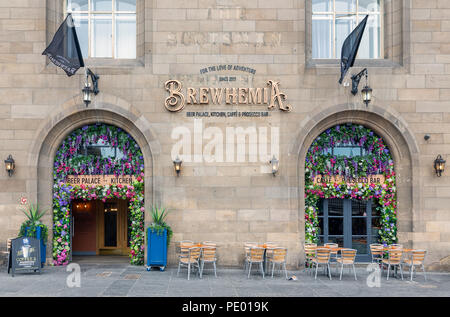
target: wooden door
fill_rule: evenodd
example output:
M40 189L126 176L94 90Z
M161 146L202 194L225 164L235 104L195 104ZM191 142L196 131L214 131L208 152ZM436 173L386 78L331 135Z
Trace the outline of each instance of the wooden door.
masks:
M74 200L72 203L72 250L74 255L96 255L98 250L97 245L97 208L98 202L94 201L85 202L80 200Z

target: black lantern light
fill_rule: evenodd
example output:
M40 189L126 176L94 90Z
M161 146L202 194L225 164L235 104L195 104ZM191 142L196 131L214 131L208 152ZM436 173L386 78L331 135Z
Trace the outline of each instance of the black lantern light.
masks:
M270 161L269 163L271 164L272 172L273 176L275 176L279 169L279 161L274 155L273 157Z
M99 93L98 84L99 76L94 74L89 68L87 68L85 73L86 77L85 85L83 89L82 88L83 96L83 100L86 106L87 108L91 102L91 93L95 93L93 94L96 95ZM90 76L93 85L93 89L91 89L91 85L89 82L89 78Z
M370 88L366 83L366 85L362 90L362 95L363 101L366 106L367 107L371 101L372 97L372 88Z
M351 77L352 81L352 88L351 93L355 96L358 92L358 88L361 78L365 75L366 80L366 84L362 90L361 92L362 94L362 98L365 105L368 106L371 101L372 97L372 88L368 86L368 72L367 68L365 68L359 73Z
M178 177L181 171L181 168L182 162L178 156L177 157L173 162L175 171L176 171L177 175Z
M441 177L441 174L444 172L445 166L446 161L443 159L441 155L438 155L434 162L434 166L436 173L438 177Z
M15 169L15 162L12 156L13 155L9 155L7 159L3 162L5 162L5 167L8 174L10 178L13 174Z

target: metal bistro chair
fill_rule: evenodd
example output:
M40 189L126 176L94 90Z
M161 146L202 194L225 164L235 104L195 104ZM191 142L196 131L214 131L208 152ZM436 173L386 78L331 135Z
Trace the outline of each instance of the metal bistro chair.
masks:
M249 264L248 273L248 278L250 278L251 270L253 262L254 263L259 264L262 274L263 278L265 277L263 265L264 259L264 253L265 249L264 248L256 247L251 247L250 250L250 254L248 260Z
M187 266L188 270L188 281L190 278L191 265L194 269L196 266L199 276L200 274L200 268L199 261L201 250L201 248L197 247L191 247L193 248L189 248L188 255L187 257L180 257L179 260L177 275L179 274L181 266Z
M401 249L392 249L388 251L388 259L384 259L383 258L382 263L388 265L387 280L389 279L390 268L391 266L396 267L398 266L400 268L401 276L401 277L403 281L402 261L403 250ZM382 266L382 271L383 273L384 266Z
M275 268L275 264L280 265L280 272L281 270L282 265L283 266L286 278L287 280L288 278L286 267L287 249L288 248L279 247L277 247L273 249L272 256L269 261L272 263L272 279L273 277L274 270Z
M304 245L305 265L304 271L306 271L310 272L311 270L310 271L311 268L313 259L316 257L316 252L317 244L313 243L305 243Z
M273 249L278 247L278 244L274 242L265 242L264 245L266 246L265 255L265 262L264 264L267 270L267 264L273 256Z
M336 261L337 261L338 256L338 252L337 250L333 250L331 249L335 249L339 247L337 243L325 243L324 246L330 248L330 260L333 259Z
M7 262L8 260L7 264L8 268L8 272L9 274L9 254L11 247L12 239L14 238L8 238L7 240L6 247L6 251L2 251L1 253L3 253L5 255Z
M317 278L317 273L319 265L324 265L328 272L329 277L331 281L331 277L330 262L331 250L328 248L317 248L316 251L316 255L314 259L312 260L312 264L316 266L315 277L316 280Z
M200 260L200 278L202 278L205 263L211 263L213 264L214 272L215 277L217 278L216 264L217 260L216 253L216 247L210 246L205 246L207 247L203 247L202 254Z
M414 267L417 266L421 266L422 268L425 280L426 280L426 274L424 264L426 254L426 250L413 250L412 252L411 250L411 255L410 259L408 259L404 260L403 264L410 266L410 277L411 281L412 281L414 273Z
M245 251L244 258L244 273L245 271L246 273L249 262L250 252L251 247L257 247L258 243L256 242L245 242L244 245L244 253Z
M372 263L381 263L381 262L383 258L384 251L383 250L383 245L381 244L370 244L370 250Z
M337 258L337 262L341 264L340 280L342 280L342 276L344 267L344 265L352 265L354 273L355 279L356 281L357 279L356 272L354 264L357 251L358 250L352 249L342 249L341 252L341 257Z

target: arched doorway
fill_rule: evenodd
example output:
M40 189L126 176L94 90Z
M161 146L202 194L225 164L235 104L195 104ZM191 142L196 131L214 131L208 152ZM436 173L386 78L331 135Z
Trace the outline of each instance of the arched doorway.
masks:
M372 130L359 124L346 123L333 126L322 132L312 143L307 152L305 162L305 242L328 243L336 243L341 247L356 249L358 253L358 257L361 261L369 259L369 244L374 243L380 243L389 244L397 242L397 214L396 175L394 169L394 162L389 149L382 138Z
M103 123L85 125L71 132L61 143L55 154L53 168L53 264L60 265L70 262L72 254L89 255L115 254L120 255L130 255L131 263L139 265L144 263L144 158L140 147L131 135L117 126Z

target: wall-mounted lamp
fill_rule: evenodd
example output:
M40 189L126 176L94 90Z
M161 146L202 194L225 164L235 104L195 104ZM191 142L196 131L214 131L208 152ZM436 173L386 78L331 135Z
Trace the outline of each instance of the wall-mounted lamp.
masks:
M5 167L8 174L10 178L13 174L15 170L15 162L12 156L13 155L9 155L7 159L3 162L5 162Z
M178 177L181 171L181 168L182 162L178 156L177 157L173 162L175 171L176 171L177 175Z
M362 90L361 92L362 94L362 98L365 105L368 106L371 101L372 97L372 88L368 86L368 72L367 68L365 68L359 73L351 77L352 81L352 88L351 93L355 96L358 92L358 88L361 78L365 75L366 80L366 84Z
M93 94L96 95L99 93L98 84L99 76L94 74L89 68L86 68L85 75L86 75L86 79L85 86L82 90L83 94L83 100L86 106L87 108L91 102L91 93L95 93ZM93 89L91 89L91 85L89 82L89 77L91 77L92 85L93 85Z
M434 162L434 166L436 173L438 177L441 177L441 174L444 172L445 166L446 161L443 159L441 155L438 155Z
M279 161L274 155L273 157L270 161L269 163L271 164L272 172L273 176L275 176L279 169Z

